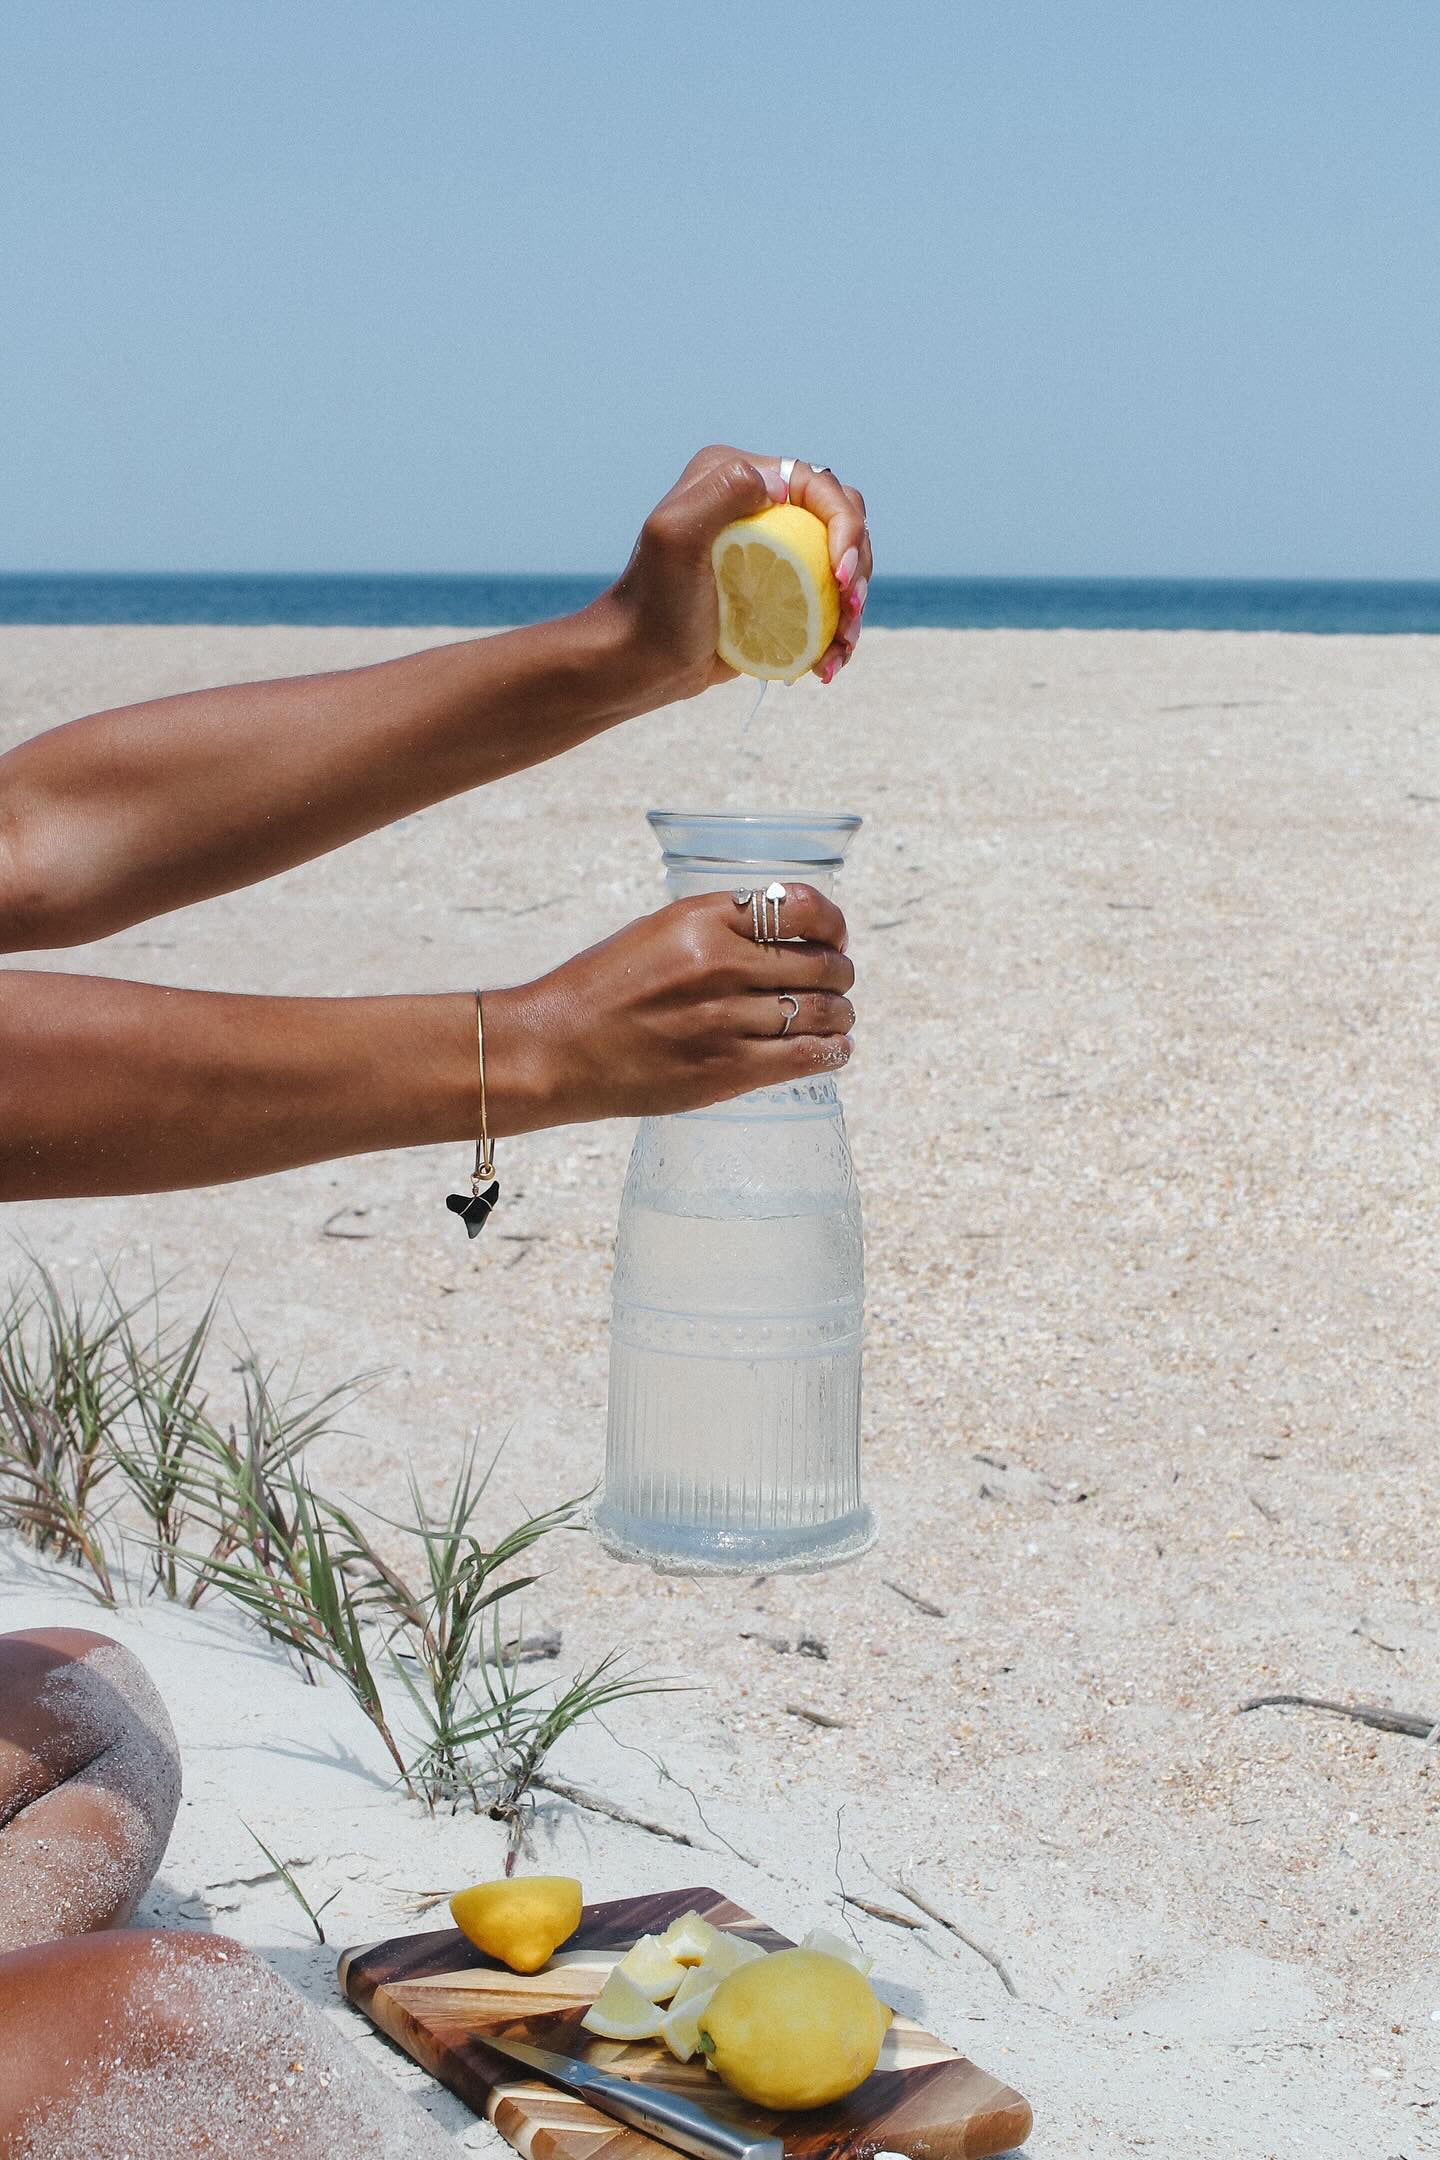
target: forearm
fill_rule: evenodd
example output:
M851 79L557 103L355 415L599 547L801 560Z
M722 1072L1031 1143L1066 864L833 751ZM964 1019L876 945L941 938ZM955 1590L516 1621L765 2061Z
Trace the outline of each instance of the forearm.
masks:
M425 806L556 754L664 697L665 691L634 666L619 618L604 601L574 617L341 673L199 691L95 715L58 728L0 757L0 950L37 950L83 942L170 909L264 878Z
M474 1138L479 1120L474 1000L469 994L345 999L230 996L67 975L13 971L0 974L0 1200L141 1192L197 1186L264 1174L319 1160L399 1146ZM501 1135L547 1120L518 994L500 990L486 995L487 1090L490 1130Z

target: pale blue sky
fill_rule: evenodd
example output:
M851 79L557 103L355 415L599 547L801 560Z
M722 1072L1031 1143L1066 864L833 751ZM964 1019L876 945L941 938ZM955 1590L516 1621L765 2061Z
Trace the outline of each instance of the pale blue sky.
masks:
M883 567L913 572L1440 576L1440 7L1431 0L910 0L819 6L796 0L128 0L5 0L0 38L0 568L602 570L622 561L637 521L692 448L714 435L827 460L867 489Z

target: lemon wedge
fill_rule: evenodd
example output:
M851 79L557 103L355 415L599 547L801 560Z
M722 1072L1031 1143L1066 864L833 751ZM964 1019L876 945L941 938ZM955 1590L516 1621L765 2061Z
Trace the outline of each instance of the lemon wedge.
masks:
M671 2054L680 2062L688 2062L698 2049L701 2020L719 1981L690 1989L688 1981L678 1992L660 2026L660 2035ZM699 1974L691 1973L691 1980L698 1979Z
M716 1982L741 1966L765 1957L765 1950L741 1937L715 1930L715 1940L707 1947L697 1970Z
M833 1957L850 1965L863 1976L868 1976L874 1966L875 1960L852 1943L823 1928L816 1928L807 1933L799 1947Z
M698 1965L712 1942L718 1938L719 1931L697 1913L689 1912L672 1922L659 1939L671 1956L686 1967Z
M603 2038L620 2041L637 2041L660 2036L662 2013L651 1999L645 1994L617 1967L608 1975L600 1994L583 2016L581 2022L585 2029Z
M617 1970L652 2002L668 2001L686 1976L687 1968L674 1957L657 1936L648 1934L640 1937L620 1961Z
M793 682L814 666L833 640L839 617L839 597L829 559L827 530L824 522L798 504L775 505L723 528L711 547L721 623L716 652L727 665L752 677Z
M703 1996L708 1996L718 1984L718 1979L697 1967L687 1970L685 1978L670 2001L670 2010L672 2014Z

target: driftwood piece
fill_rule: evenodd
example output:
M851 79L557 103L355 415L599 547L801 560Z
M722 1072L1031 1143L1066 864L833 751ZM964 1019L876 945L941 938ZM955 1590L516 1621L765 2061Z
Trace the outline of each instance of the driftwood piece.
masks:
M1361 1723L1380 1730L1433 1742L1440 1738L1440 1717L1399 1711L1382 1706L1355 1704L1297 1694L1278 1694L1250 1699L1237 1706L1240 1714L1266 1707L1300 1707L1312 1709Z
M947 1617L946 1611L927 1597L904 1586L896 1581L885 1579L885 1585L903 1600L927 1616L939 1619Z
M914 1889L907 1879L901 1878L887 1884L929 1919L943 1928L991 1966L1009 1995L1019 2000L1019 1992L998 1954L972 1936L957 1922Z
M537 1774L532 1781L534 1786L585 1811L599 1814L624 1825L637 1828L683 1847L702 1850L697 1841L687 1834L643 1816L638 1815L607 1799L547 1774Z
M925 1924L923 1919L918 1919L854 1894L842 1891L841 1896L844 1903L879 1921L909 1931L922 1931Z
M802 1704L787 1703L784 1707L787 1714L803 1720L823 1729L836 1730L846 1729L847 1720Z

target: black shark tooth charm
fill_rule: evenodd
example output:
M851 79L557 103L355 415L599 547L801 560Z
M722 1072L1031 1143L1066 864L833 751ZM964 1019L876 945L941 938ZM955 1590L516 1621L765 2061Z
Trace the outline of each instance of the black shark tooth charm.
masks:
M500 1187L497 1179L484 1191L471 1194L450 1194L446 1200L447 1208L458 1215L465 1224L468 1237L473 1240L484 1226L495 1206L499 1196Z

